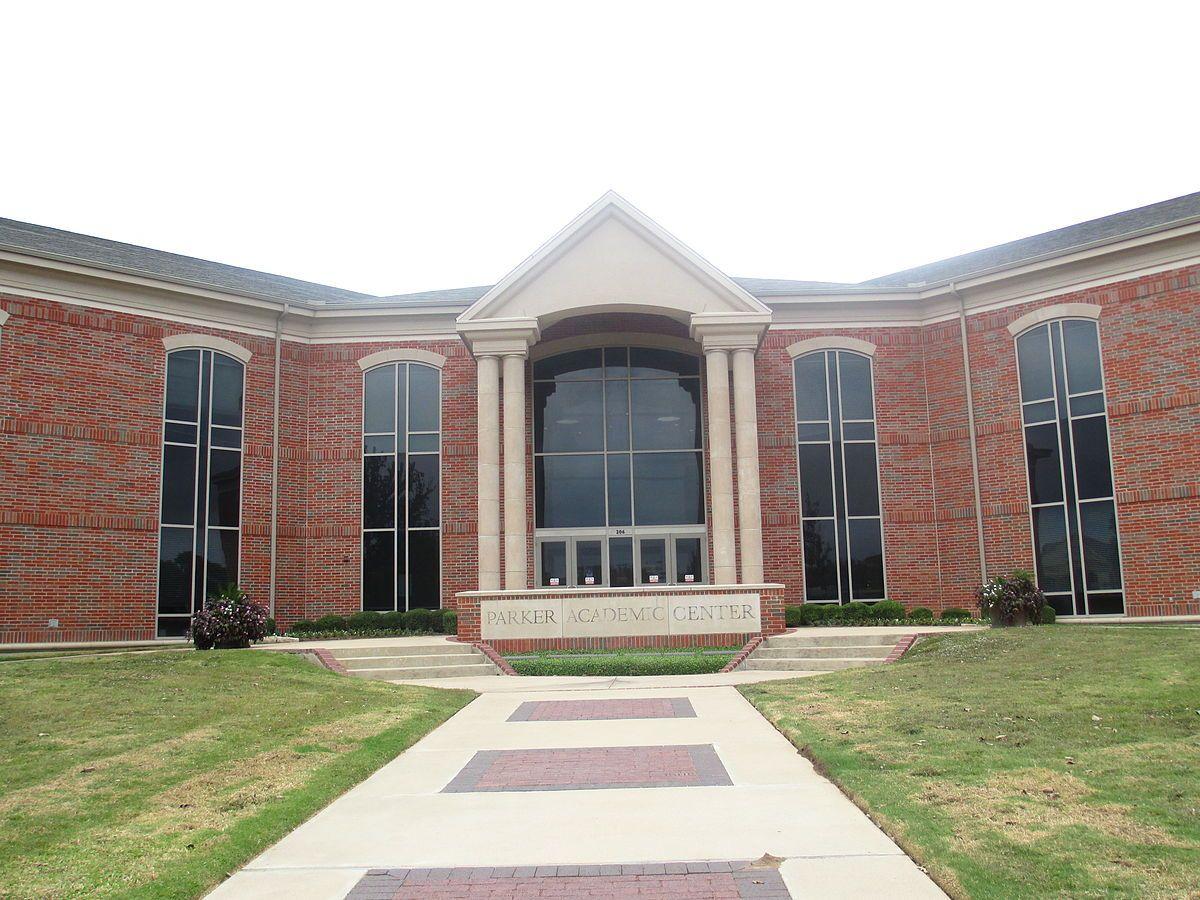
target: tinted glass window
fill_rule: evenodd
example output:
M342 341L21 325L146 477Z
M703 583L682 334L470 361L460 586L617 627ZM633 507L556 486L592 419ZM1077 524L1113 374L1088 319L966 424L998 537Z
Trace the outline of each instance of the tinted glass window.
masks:
M1047 327L1043 326L1025 333L1017 339L1017 344L1021 397L1026 402L1051 398L1053 394L1053 385Z
M576 540L575 545L576 569L576 586L582 586L599 585L603 584L602 553L602 543L598 540Z
M825 355L821 353L814 353L796 358L794 364L796 399L796 417L798 421L828 419L828 399L825 376Z
M694 452L672 453L635 454L633 464L634 476L635 524L642 525L703 524L703 498L700 455Z
M639 541L640 559L640 583L645 584L665 584L667 580L666 573L666 540L659 538L644 538Z
M208 524L237 527L238 523L240 504L241 453L236 451L213 449L210 456L208 496L209 500Z
M1035 551L1037 559L1037 572L1042 590L1049 592L1071 591L1071 581L1065 517L1063 506L1037 508L1033 512L1034 524Z
M809 602L839 600L837 553L834 520L808 520L803 523L803 547L805 578L805 598Z
M409 579L408 604L409 608L437 608L441 605L440 590L440 531L410 531L409 536L408 561Z
M838 354L840 374L841 415L844 420L873 419L871 375L871 364L868 358L856 354L843 352Z
M851 516L873 516L879 514L879 495L875 455L875 445L871 443L846 444L843 448L845 467L845 484L847 503L847 514Z
M409 528L437 527L440 523L439 517L440 495L439 478L440 474L439 459L437 455L410 455L407 487L409 503Z
M167 356L167 382L165 418L190 422L198 422L198 404L200 373L200 351L196 350L176 351Z
M699 376L699 360L697 356L666 350L634 347L630 349L631 378L661 377L675 375L688 376Z
M159 563L159 586L158 591L159 613L191 613L191 588L193 572L193 529L163 527L161 531Z
M196 448L169 445L164 447L162 486L162 506L161 521L165 524L192 524L195 513L195 476Z
M395 366L386 366L368 371L364 377L364 431L368 433L375 432L394 432L396 411L395 396Z
M440 376L438 370L424 365L409 364L408 369L408 432L437 432L440 427Z
M1067 377L1070 393L1075 394L1102 390L1101 367L1097 328L1093 321L1070 320L1062 323L1063 338L1065 349Z
M225 586L238 583L238 535L237 531L210 529L208 536L207 557L208 561L207 584L207 592L210 597L222 590Z
M606 433L607 448L610 452L629 449L630 441L629 398L630 383L625 381L609 381L604 384L605 397Z
M633 449L639 450L682 449L699 449L702 443L699 422L700 398L700 384L698 379L661 379L631 382Z
M535 452L563 452L600 451L604 449L603 387L599 382L535 383L534 390Z
M1047 423L1026 428L1025 436L1031 500L1035 504L1057 502L1063 500L1063 490L1057 425L1053 423Z
M677 538L675 543L676 582L681 583L700 583L703 563L701 538L696 538Z
M395 523L395 457L391 455L385 456L373 456L364 458L364 528L392 528Z
M212 377L212 425L240 427L242 423L243 377L243 366L239 361L215 352L214 357Z
M1121 578L1115 510L1112 501L1080 504L1080 518L1088 591L1120 589Z
M376 611L394 609L394 551L393 532L368 532L363 535L363 609Z
M611 454L607 457L608 473L608 522L609 526L632 525L632 510L630 458L629 454Z
M603 526L605 522L604 458L601 454L580 456L543 456L537 458L535 467L536 511L536 527L570 527Z
M1075 420L1072 424L1077 492L1080 499L1108 497L1113 495L1106 419L1103 415L1089 418Z
M614 587L632 586L634 581L633 545L632 538L614 538L609 540L609 559L610 585Z
M797 440L801 442L815 441L826 442L830 441L830 432L828 423L797 423Z
M834 513L833 487L829 444L812 444L799 446L799 456L802 512L805 517L832 517Z
M855 600L876 600L884 598L884 576L881 533L879 520L874 519L866 520L850 520L848 524L851 559L851 576L853 596Z
M537 361L533 365L533 376L535 380L577 380L598 379L602 377L602 351L597 348L565 353Z
M546 587L567 586L566 574L567 566L567 545L565 541L543 541L541 545L541 586Z

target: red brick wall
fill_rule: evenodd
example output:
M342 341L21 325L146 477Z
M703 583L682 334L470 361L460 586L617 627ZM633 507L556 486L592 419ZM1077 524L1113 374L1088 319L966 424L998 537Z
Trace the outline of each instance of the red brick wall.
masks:
M268 596L272 340L0 293L0 306L11 315L0 336L0 640L145 638L154 635L164 336L197 331L222 335L254 353L247 369L241 581L254 597ZM1190 595L1200 581L1200 266L1121 282L971 316L969 326L989 572L1033 565L1013 343L1007 324L1032 309L1058 302L1093 302L1104 308L1100 320L1128 611L1137 614L1200 612ZM958 322L915 328L837 330L878 344L875 364L888 594L909 605L969 605L979 572ZM282 364L278 617L281 622L359 607L361 376L357 358L400 343L309 345L285 343ZM804 596L788 343L826 332L770 330L757 360L765 579L784 583L789 604ZM476 588L475 475L475 364L460 341L444 340L418 344L449 357L443 373L443 603L453 605L455 592ZM590 331L686 335L681 324L654 316L608 315L565 321L545 330L544 341ZM532 450L529 446L526 506L532 533Z

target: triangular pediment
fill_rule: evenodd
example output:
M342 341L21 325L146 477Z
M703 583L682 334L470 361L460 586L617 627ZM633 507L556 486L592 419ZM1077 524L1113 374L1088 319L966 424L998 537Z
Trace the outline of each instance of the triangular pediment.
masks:
M666 315L686 323L696 314L770 314L766 307L733 281L614 192L608 192L506 276L459 318L460 324L494 321L536 321L541 328L567 316L597 312L645 312Z

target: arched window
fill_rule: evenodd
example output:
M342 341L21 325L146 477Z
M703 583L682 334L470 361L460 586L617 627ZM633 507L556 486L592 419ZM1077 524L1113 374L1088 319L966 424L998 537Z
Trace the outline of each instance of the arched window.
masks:
M1058 614L1118 614L1124 611L1118 533L1107 424L1106 407L1097 324L1092 319L1063 319L1042 324L1022 332L1016 340L1035 564L1039 584Z
M435 367L418 363L404 362L373 367L364 373L363 474L362 609L384 611L439 607L441 603L440 480L440 371Z
M161 638L186 635L192 614L203 606L205 599L225 586L237 582L239 573L241 476L242 467L244 364L231 356L210 349L193 348L174 350L168 354L164 411L157 632Z
M856 352L832 349L802 354L794 359L795 412L802 527L806 602L839 602L880 600L886 597L871 358Z
M624 346L576 350L536 361L533 366L535 542L536 584L543 587L691 583L704 583L706 564L700 373L698 356L669 350Z

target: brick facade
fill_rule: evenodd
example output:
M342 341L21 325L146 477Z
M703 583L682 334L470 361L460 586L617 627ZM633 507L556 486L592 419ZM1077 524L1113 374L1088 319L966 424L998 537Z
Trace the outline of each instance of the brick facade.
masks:
M274 342L268 338L2 293L0 307L11 316L0 332L0 641L143 639L154 635L158 509L165 360L163 336L200 332L230 339L253 353L246 371L241 583L255 598L266 600L269 574L271 438ZM1098 304L1128 614L1200 614L1200 512L1200 268L1192 266L970 315L968 323L988 571L1033 566L1014 343L1006 325L1032 309L1065 301ZM787 586L779 605L804 599L789 344L826 332L855 337L875 343L875 381L888 596L911 606L967 606L980 576L959 325L954 319L921 326L791 330L778 324L766 333L756 364L765 579ZM361 356L392 347L420 347L443 355L442 472L443 604L455 605L455 593L476 588L475 365L460 340L282 345L277 616L281 624L330 612L350 612L360 608ZM570 319L546 329L542 341L598 331L687 335L682 325L656 316L610 315ZM532 445L525 499L532 538Z

